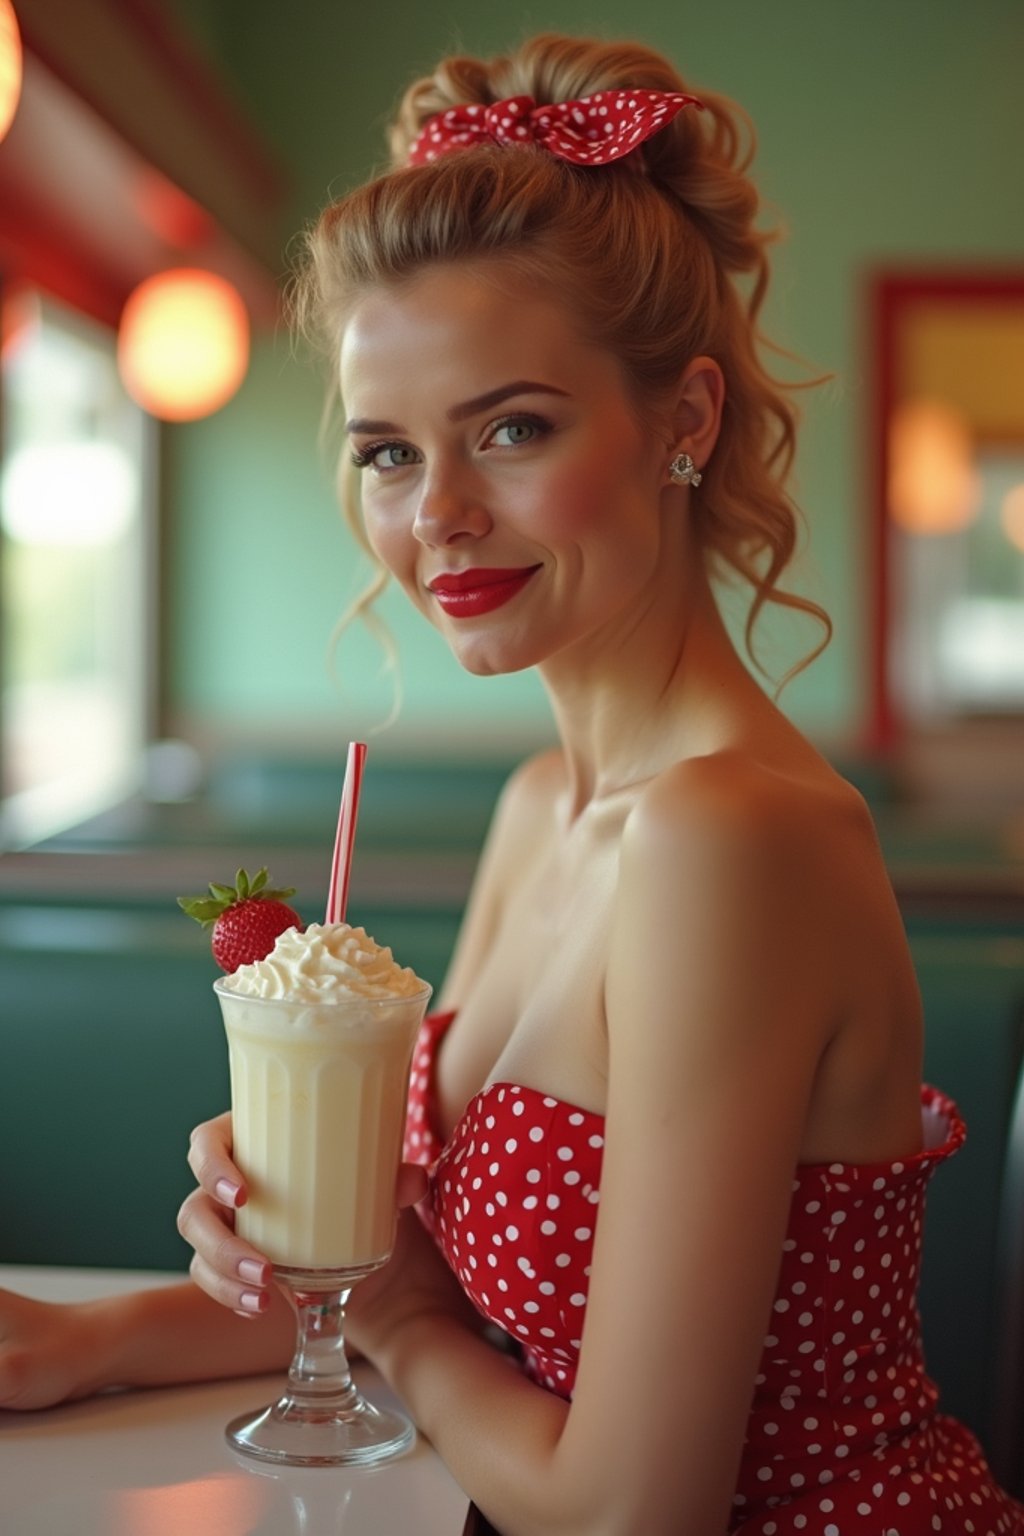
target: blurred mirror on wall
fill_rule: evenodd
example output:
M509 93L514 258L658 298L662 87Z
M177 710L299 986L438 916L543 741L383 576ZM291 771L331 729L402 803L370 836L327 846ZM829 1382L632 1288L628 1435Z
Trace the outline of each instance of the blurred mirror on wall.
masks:
M900 728L943 727L980 719L1024 717L1024 279L940 276L891 278L883 295L879 387L880 482L886 603L884 677L891 715Z

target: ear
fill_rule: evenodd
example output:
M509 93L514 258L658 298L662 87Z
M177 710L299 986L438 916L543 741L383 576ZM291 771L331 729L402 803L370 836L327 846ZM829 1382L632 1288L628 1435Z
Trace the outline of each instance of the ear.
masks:
M671 419L673 434L672 453L689 453L698 469L702 470L712 455L719 434L725 395L724 376L718 363L710 357L701 356L690 361L681 376L675 394Z

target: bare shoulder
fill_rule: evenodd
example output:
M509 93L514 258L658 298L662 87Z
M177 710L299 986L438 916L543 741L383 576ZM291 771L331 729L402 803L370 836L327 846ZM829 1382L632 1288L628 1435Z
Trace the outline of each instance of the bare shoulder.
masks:
M635 864L651 873L675 871L682 879L700 870L738 868L754 872L766 858L778 875L834 871L836 858L871 857L878 846L868 805L854 787L826 767L821 772L791 771L738 752L723 752L679 761L653 779L638 799L625 827L623 849L626 869Z
M495 844L495 855L512 854L518 856L540 836L545 835L559 794L564 786L564 765L562 754L555 748L532 755L518 765L506 780L498 800L492 824L492 840Z
M728 1017L730 1029L746 1018L788 1033L798 1018L805 1021L808 1051L821 1051L847 1014L860 961L883 922L890 894L869 811L856 790L834 774L793 772L735 753L676 763L648 785L633 808L624 829L609 965L609 997L627 998L642 972L646 991L656 977L662 994L688 1001L692 1017Z
M502 797L517 807L536 808L539 802L551 802L564 786L565 780L564 758L561 750L553 747L536 753L527 758L512 771L503 789Z
M524 761L509 776L498 799L477 868L458 937L438 1005L443 1010L462 1006L495 941L510 894L517 889L537 850L547 837L563 774L561 753L547 750Z

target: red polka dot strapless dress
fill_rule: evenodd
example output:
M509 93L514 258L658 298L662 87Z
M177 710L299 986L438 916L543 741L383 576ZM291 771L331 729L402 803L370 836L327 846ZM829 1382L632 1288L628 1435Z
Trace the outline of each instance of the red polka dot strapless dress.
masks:
M935 1168L960 1147L966 1133L954 1103L935 1089L921 1090L925 1150L902 1161L873 1165L801 1165L797 1168L780 1276L763 1349L729 1529L750 1536L933 1536L1024 1536L1024 1508L995 1486L977 1441L963 1425L937 1412L937 1391L923 1369L917 1296L925 1190ZM404 1156L428 1167L431 1191L419 1211L477 1310L519 1342L526 1371L535 1381L567 1399L572 1393L586 1303L603 1152L603 1117L518 1084L493 1083L471 1100L447 1143L436 1134L432 1117L433 1062L452 1013L426 1019L414 1053Z

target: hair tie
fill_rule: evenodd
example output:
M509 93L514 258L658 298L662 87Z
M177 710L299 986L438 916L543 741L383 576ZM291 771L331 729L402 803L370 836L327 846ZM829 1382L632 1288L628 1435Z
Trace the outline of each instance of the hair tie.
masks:
M538 145L558 158L580 166L604 166L627 155L673 120L688 105L704 110L700 99L683 93L652 90L605 90L571 101L538 107L531 96L520 95L489 105L477 103L452 107L428 119L409 151L409 165L426 164L453 150L493 142L503 145Z

